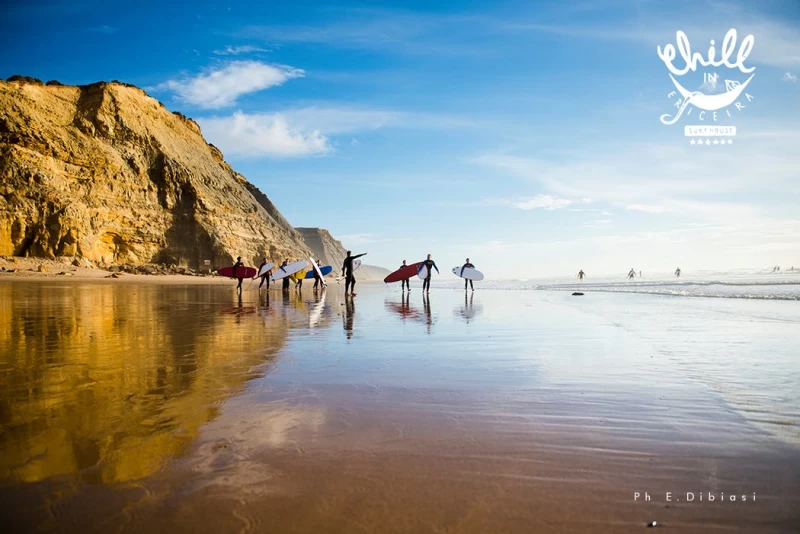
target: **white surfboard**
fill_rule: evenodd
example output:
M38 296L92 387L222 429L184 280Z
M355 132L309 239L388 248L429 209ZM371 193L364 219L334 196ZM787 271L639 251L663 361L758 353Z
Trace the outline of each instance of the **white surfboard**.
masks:
M308 261L298 261L289 264L285 266L278 266L275 270L272 275L272 281L277 281L296 273L308 267Z
M361 265L361 260L359 259L355 259L352 263L352 271L355 272ZM336 278L337 282L342 280L345 278L344 275L342 275Z
M319 267L315 260L313 258L309 258L309 259L314 271L316 272L319 277L319 278L322 283L323 287L327 285L326 283Z
M423 279L423 280L427 278L428 274L428 269L427 267L423 265L418 272L418 278Z
M261 277L265 275L274 267L274 263L270 262L268 262L262 267L253 279L256 279Z
M452 269L453 274L461 278L469 280L478 281L483 280L484 276L481 272L476 269L472 268L464 268L462 274L462 266L457 266Z

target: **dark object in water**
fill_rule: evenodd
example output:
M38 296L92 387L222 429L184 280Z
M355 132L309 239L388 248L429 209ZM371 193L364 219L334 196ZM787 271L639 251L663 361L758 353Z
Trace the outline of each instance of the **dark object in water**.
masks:
M574 292L573 291L572 296L582 296L585 294L581 292Z

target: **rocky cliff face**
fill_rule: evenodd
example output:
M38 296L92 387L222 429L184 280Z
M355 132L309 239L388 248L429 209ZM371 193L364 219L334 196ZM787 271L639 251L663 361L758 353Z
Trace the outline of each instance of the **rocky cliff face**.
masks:
M230 264L237 255L254 265L262 258L308 257L311 252L300 234L288 223L266 196L223 161L221 152L205 141L196 122L169 111L138 88L118 83L100 83L78 87L21 80L0 82L0 256L77 257L101 263L172 263L201 269L207 259L214 268Z

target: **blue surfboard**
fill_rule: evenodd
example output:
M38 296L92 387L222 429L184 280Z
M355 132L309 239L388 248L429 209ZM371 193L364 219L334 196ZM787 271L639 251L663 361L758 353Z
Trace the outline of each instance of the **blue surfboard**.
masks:
M325 266L320 267L320 271L324 277L333 271L333 267L329 265ZM305 279L313 279L314 277L314 273L313 269L306 273Z

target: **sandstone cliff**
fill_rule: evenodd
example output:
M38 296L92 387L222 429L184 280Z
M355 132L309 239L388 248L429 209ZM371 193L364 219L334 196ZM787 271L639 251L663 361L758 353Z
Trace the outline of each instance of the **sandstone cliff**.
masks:
M76 87L19 78L13 81L0 81L0 256L77 257L100 263L172 263L200 269L208 259L214 268L230 264L237 255L254 265L261 258L307 257L311 253L303 238L278 211L268 198L225 162L220 151L205 141L197 124L178 113L173 113L138 88L115 82Z

